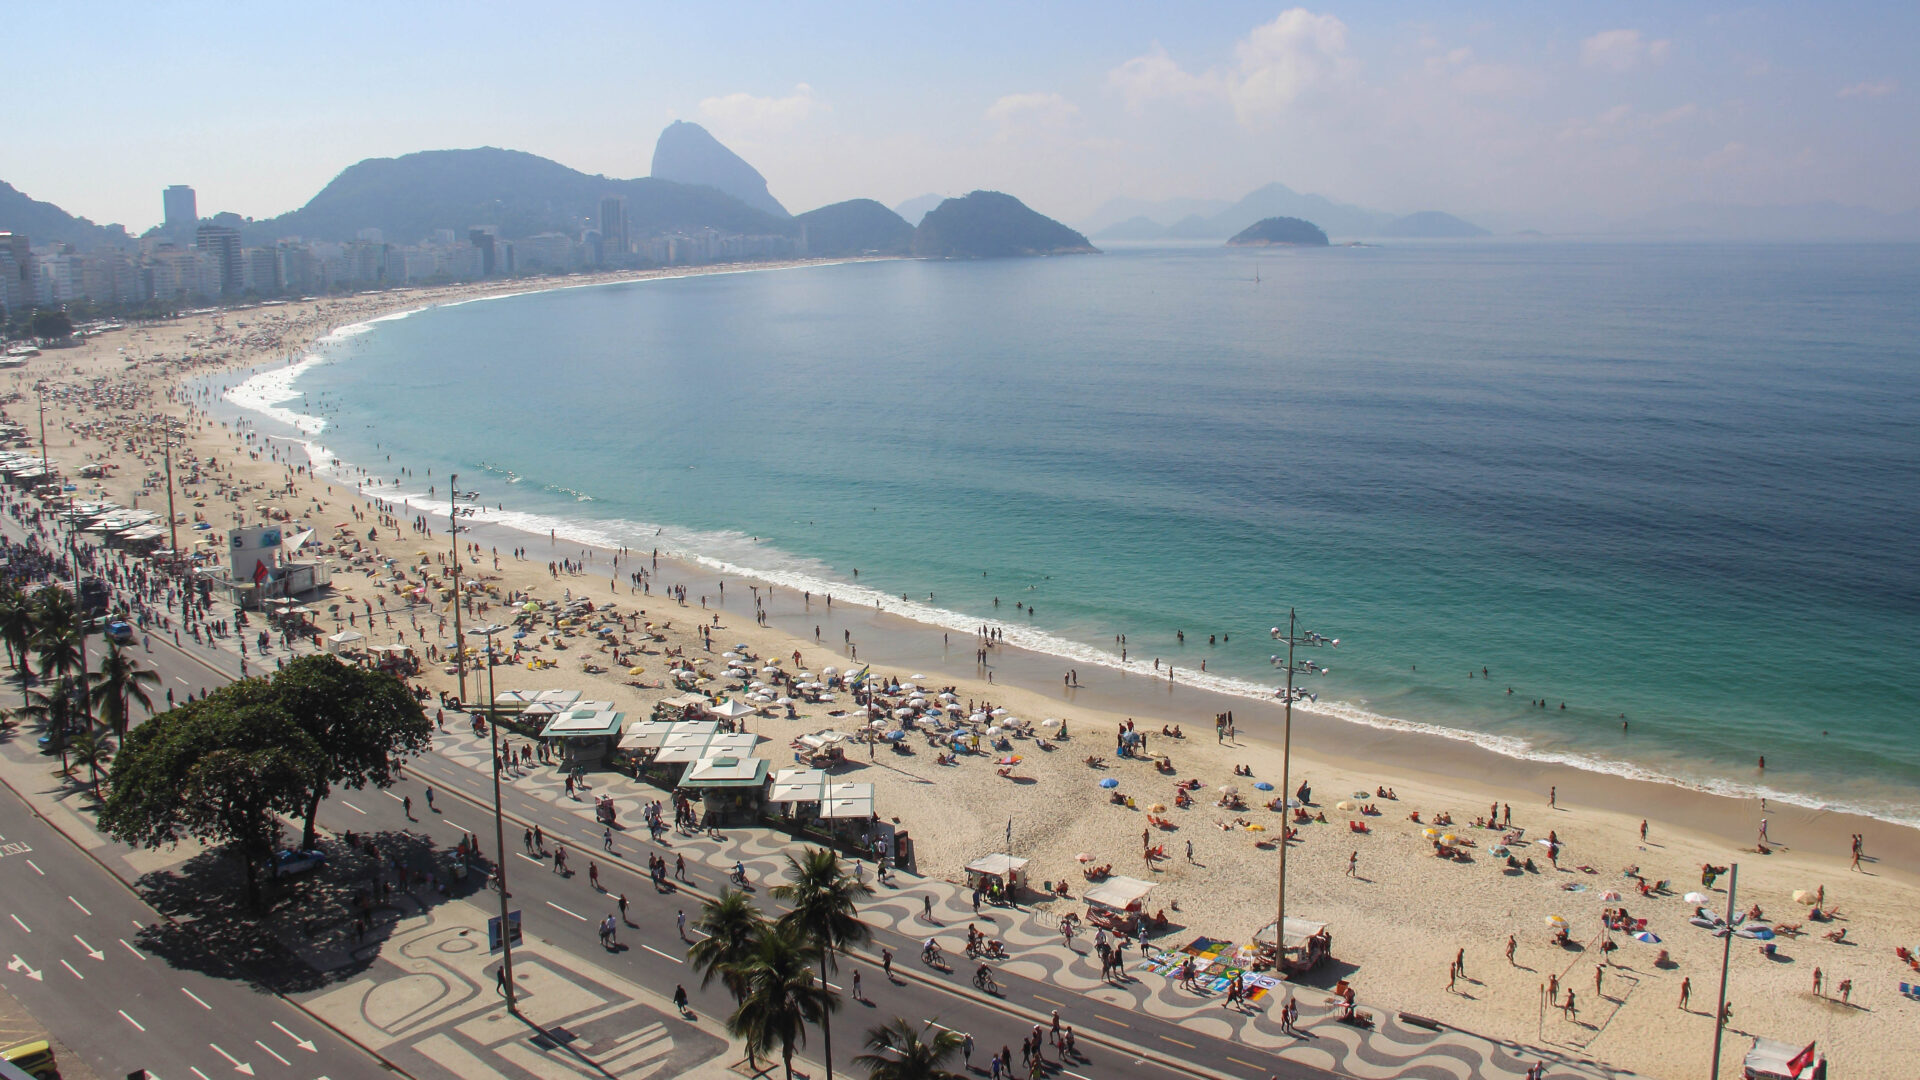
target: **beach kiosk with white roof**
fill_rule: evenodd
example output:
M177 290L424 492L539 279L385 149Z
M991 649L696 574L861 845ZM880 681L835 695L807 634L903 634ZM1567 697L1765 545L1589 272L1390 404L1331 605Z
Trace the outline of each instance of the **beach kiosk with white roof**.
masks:
M989 890L996 883L1009 893L1015 892L1026 885L1025 869L1029 860L1002 853L984 855L965 866L967 884L970 889Z
M763 758L724 754L695 760L687 766L679 782L680 788L698 792L702 800L704 822L710 825L750 824L758 819L766 791L769 761Z
M1124 876L1113 876L1083 892L1083 899L1088 906L1088 921L1098 926L1129 931L1145 923L1144 902L1154 887L1152 883Z
M610 702L585 702L576 707L557 714L540 731L541 739L560 741L563 751L563 763L566 767L597 765L603 760L621 735L625 721L625 714L614 710Z

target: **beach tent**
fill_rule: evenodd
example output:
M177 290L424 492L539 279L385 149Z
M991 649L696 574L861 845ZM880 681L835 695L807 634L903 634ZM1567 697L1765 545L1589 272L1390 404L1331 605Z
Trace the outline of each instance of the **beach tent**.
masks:
M1138 911L1154 887L1152 883L1124 876L1112 876L1086 890L1082 897L1088 904L1123 911Z
M874 802L873 785L865 783L837 783L829 786L826 791L826 798L821 805L819 816L824 819L851 819L866 820L874 817Z
M337 652L342 648L364 639L364 635L356 631L346 630L329 636L327 640L330 644L330 651Z
M752 714L756 711L751 707L737 701L729 701L710 707L709 711L718 716L728 719L735 719Z
M775 804L808 803L824 802L830 778L825 772L815 769L784 769L775 774L766 801Z
M1770 1039L1755 1037L1754 1043L1744 1060L1742 1076L1748 1080L1809 1080L1813 1078L1824 1078L1826 1074L1826 1060L1824 1055L1815 1054L1811 1043L1804 1048ZM1793 1067L1796 1058L1805 1063L1798 1071Z
M1025 869L1029 860L1002 853L984 855L965 866L968 888L983 888L990 881L1000 881L1008 890L1017 890L1025 885Z

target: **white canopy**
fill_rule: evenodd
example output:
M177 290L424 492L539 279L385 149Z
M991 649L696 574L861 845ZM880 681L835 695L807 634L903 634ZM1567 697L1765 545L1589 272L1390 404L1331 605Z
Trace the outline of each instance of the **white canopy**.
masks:
M1029 860L1002 853L984 855L965 866L967 872L1006 879L1019 874L1027 865Z
M825 793L830 781L828 774L817 769L784 769L775 774L767 801L773 803L823 802L826 797Z
M624 750L659 749L664 746L667 738L675 733L696 732L709 737L717 733L719 726L717 721L643 721L630 724L618 747Z
M1114 876L1084 891L1083 898L1087 903L1125 910L1144 900L1154 887L1152 883L1124 876Z
M753 714L755 710L750 706L737 701L730 700L712 707L708 710L715 715L731 719Z
M864 819L873 817L874 810L873 785L864 783L837 783L829 786L826 791L826 798L821 804L819 816L824 819Z
M697 734L688 732L669 735L654 760L658 763L688 763L715 756L748 757L762 737L743 733L717 733Z

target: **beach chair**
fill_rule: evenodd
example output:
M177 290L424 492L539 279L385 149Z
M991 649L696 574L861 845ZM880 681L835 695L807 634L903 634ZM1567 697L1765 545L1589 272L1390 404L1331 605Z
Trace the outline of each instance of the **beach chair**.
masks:
M1920 985L1910 984L1902 981L1899 985L1899 989L1902 996L1915 1000L1920 1000Z

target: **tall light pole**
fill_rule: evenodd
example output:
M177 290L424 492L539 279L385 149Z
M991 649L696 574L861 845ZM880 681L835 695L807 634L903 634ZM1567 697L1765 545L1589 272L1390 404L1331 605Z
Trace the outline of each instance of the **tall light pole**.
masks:
M1286 681L1284 712L1281 796L1283 815L1278 874L1278 898L1275 928L1275 968L1285 977L1285 944L1286 878L1288 844L1286 839L1292 815L1284 810L1290 806L1290 755L1292 706L1295 698L1294 674L1324 674L1329 670L1309 662L1303 666L1296 666L1294 658L1295 647L1337 646L1337 639L1329 639L1310 631L1303 636L1296 631L1297 620L1294 610L1290 608L1286 635L1283 639L1288 647L1285 669Z
M464 649L461 639L461 610L463 597L461 592L459 570L461 554L458 538L460 517L472 513L472 508L459 507L459 494L457 484L457 473L449 476L450 487L449 532L451 548L455 642L455 658L460 700L464 703L466 687Z
M1720 977L1710 1080L1717 1080L1719 1074L1726 1015L1726 998L1731 945L1731 940L1734 935L1734 917L1737 889L1738 863L1729 867L1729 878L1726 925L1718 931L1723 940L1723 957Z
M508 1011L516 1010L516 995L511 963L511 947L512 927L509 921L509 898L506 876L508 854L504 845L504 829L501 796L501 756L497 735L496 695L494 689L493 637L507 628L499 623L470 628L466 633L486 639L488 695L487 713L490 743L492 750L493 797L497 852L496 876L499 889L499 902L503 963L502 975Z

